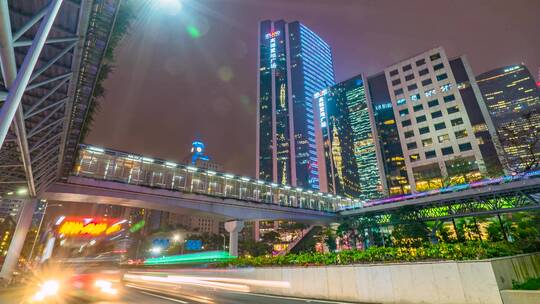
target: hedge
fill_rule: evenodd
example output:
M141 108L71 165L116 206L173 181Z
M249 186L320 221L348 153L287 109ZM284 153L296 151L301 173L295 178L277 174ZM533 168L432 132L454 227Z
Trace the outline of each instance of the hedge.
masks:
M494 243L486 242L469 242L467 243L456 243L426 244L421 247L417 248L381 247L371 247L366 250L349 250L332 253L324 253L312 252L279 256L240 257L230 261L219 264L220 267L246 267L251 266L255 267L268 266L284 266L288 265L301 266L347 265L353 264L374 263L408 262L419 261L452 260L477 260L508 256L530 252L538 250L538 245L533 248L523 248L515 244L504 242L498 242Z

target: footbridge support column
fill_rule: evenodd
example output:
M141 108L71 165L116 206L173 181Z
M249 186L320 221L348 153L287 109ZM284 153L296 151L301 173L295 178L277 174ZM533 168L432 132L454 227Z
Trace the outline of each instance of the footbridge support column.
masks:
M238 256L238 234L244 227L244 221L239 220L235 220L233 221L229 221L224 224L225 229L229 232L229 254L232 256Z
M22 201L22 206L15 230L6 256L0 272L0 278L10 282L13 273L16 268L27 234L30 228L35 209L37 205L37 199L31 198Z

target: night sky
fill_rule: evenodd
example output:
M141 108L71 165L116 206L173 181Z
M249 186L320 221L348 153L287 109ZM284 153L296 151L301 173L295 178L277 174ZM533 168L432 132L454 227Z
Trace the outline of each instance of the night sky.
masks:
M438 46L444 46L449 57L466 54L476 75L496 67L524 62L537 79L540 65L540 4L538 0L447 0L443 1L381 0L183 0L183 9L177 14L173 14L174 10L148 5L141 10L131 32L118 48L116 69L105 84L107 95L101 102L101 112L96 115L93 129L86 141L91 144L147 155L172 161L180 161L188 154L191 141L197 138L206 142L209 155L229 172L251 176L255 174L255 143L258 21L268 19L298 20L316 32L333 47L336 80L341 81L360 73L371 75L396 62Z

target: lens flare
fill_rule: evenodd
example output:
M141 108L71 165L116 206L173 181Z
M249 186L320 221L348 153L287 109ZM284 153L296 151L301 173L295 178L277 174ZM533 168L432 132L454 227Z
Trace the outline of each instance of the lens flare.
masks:
M182 3L178 0L156 0L159 5L159 7L166 11L167 13L171 15L175 15L179 13L182 9Z

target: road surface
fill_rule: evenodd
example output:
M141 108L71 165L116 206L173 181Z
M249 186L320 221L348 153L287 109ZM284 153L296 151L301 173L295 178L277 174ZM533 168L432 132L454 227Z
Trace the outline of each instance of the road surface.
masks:
M137 303L152 304L202 304L252 304L299 304L303 303L318 304L329 304L346 303L341 302L307 299L302 299L265 295L246 293L218 291L210 291L206 289L196 290L197 289L178 291L174 291L167 294L150 290L145 290L131 287L127 287L123 294L118 300L92 302L96 304L133 304ZM5 304L17 304L22 303L23 291L19 289L14 289L10 290L0 290L0 303ZM80 299L67 303L81 303Z

